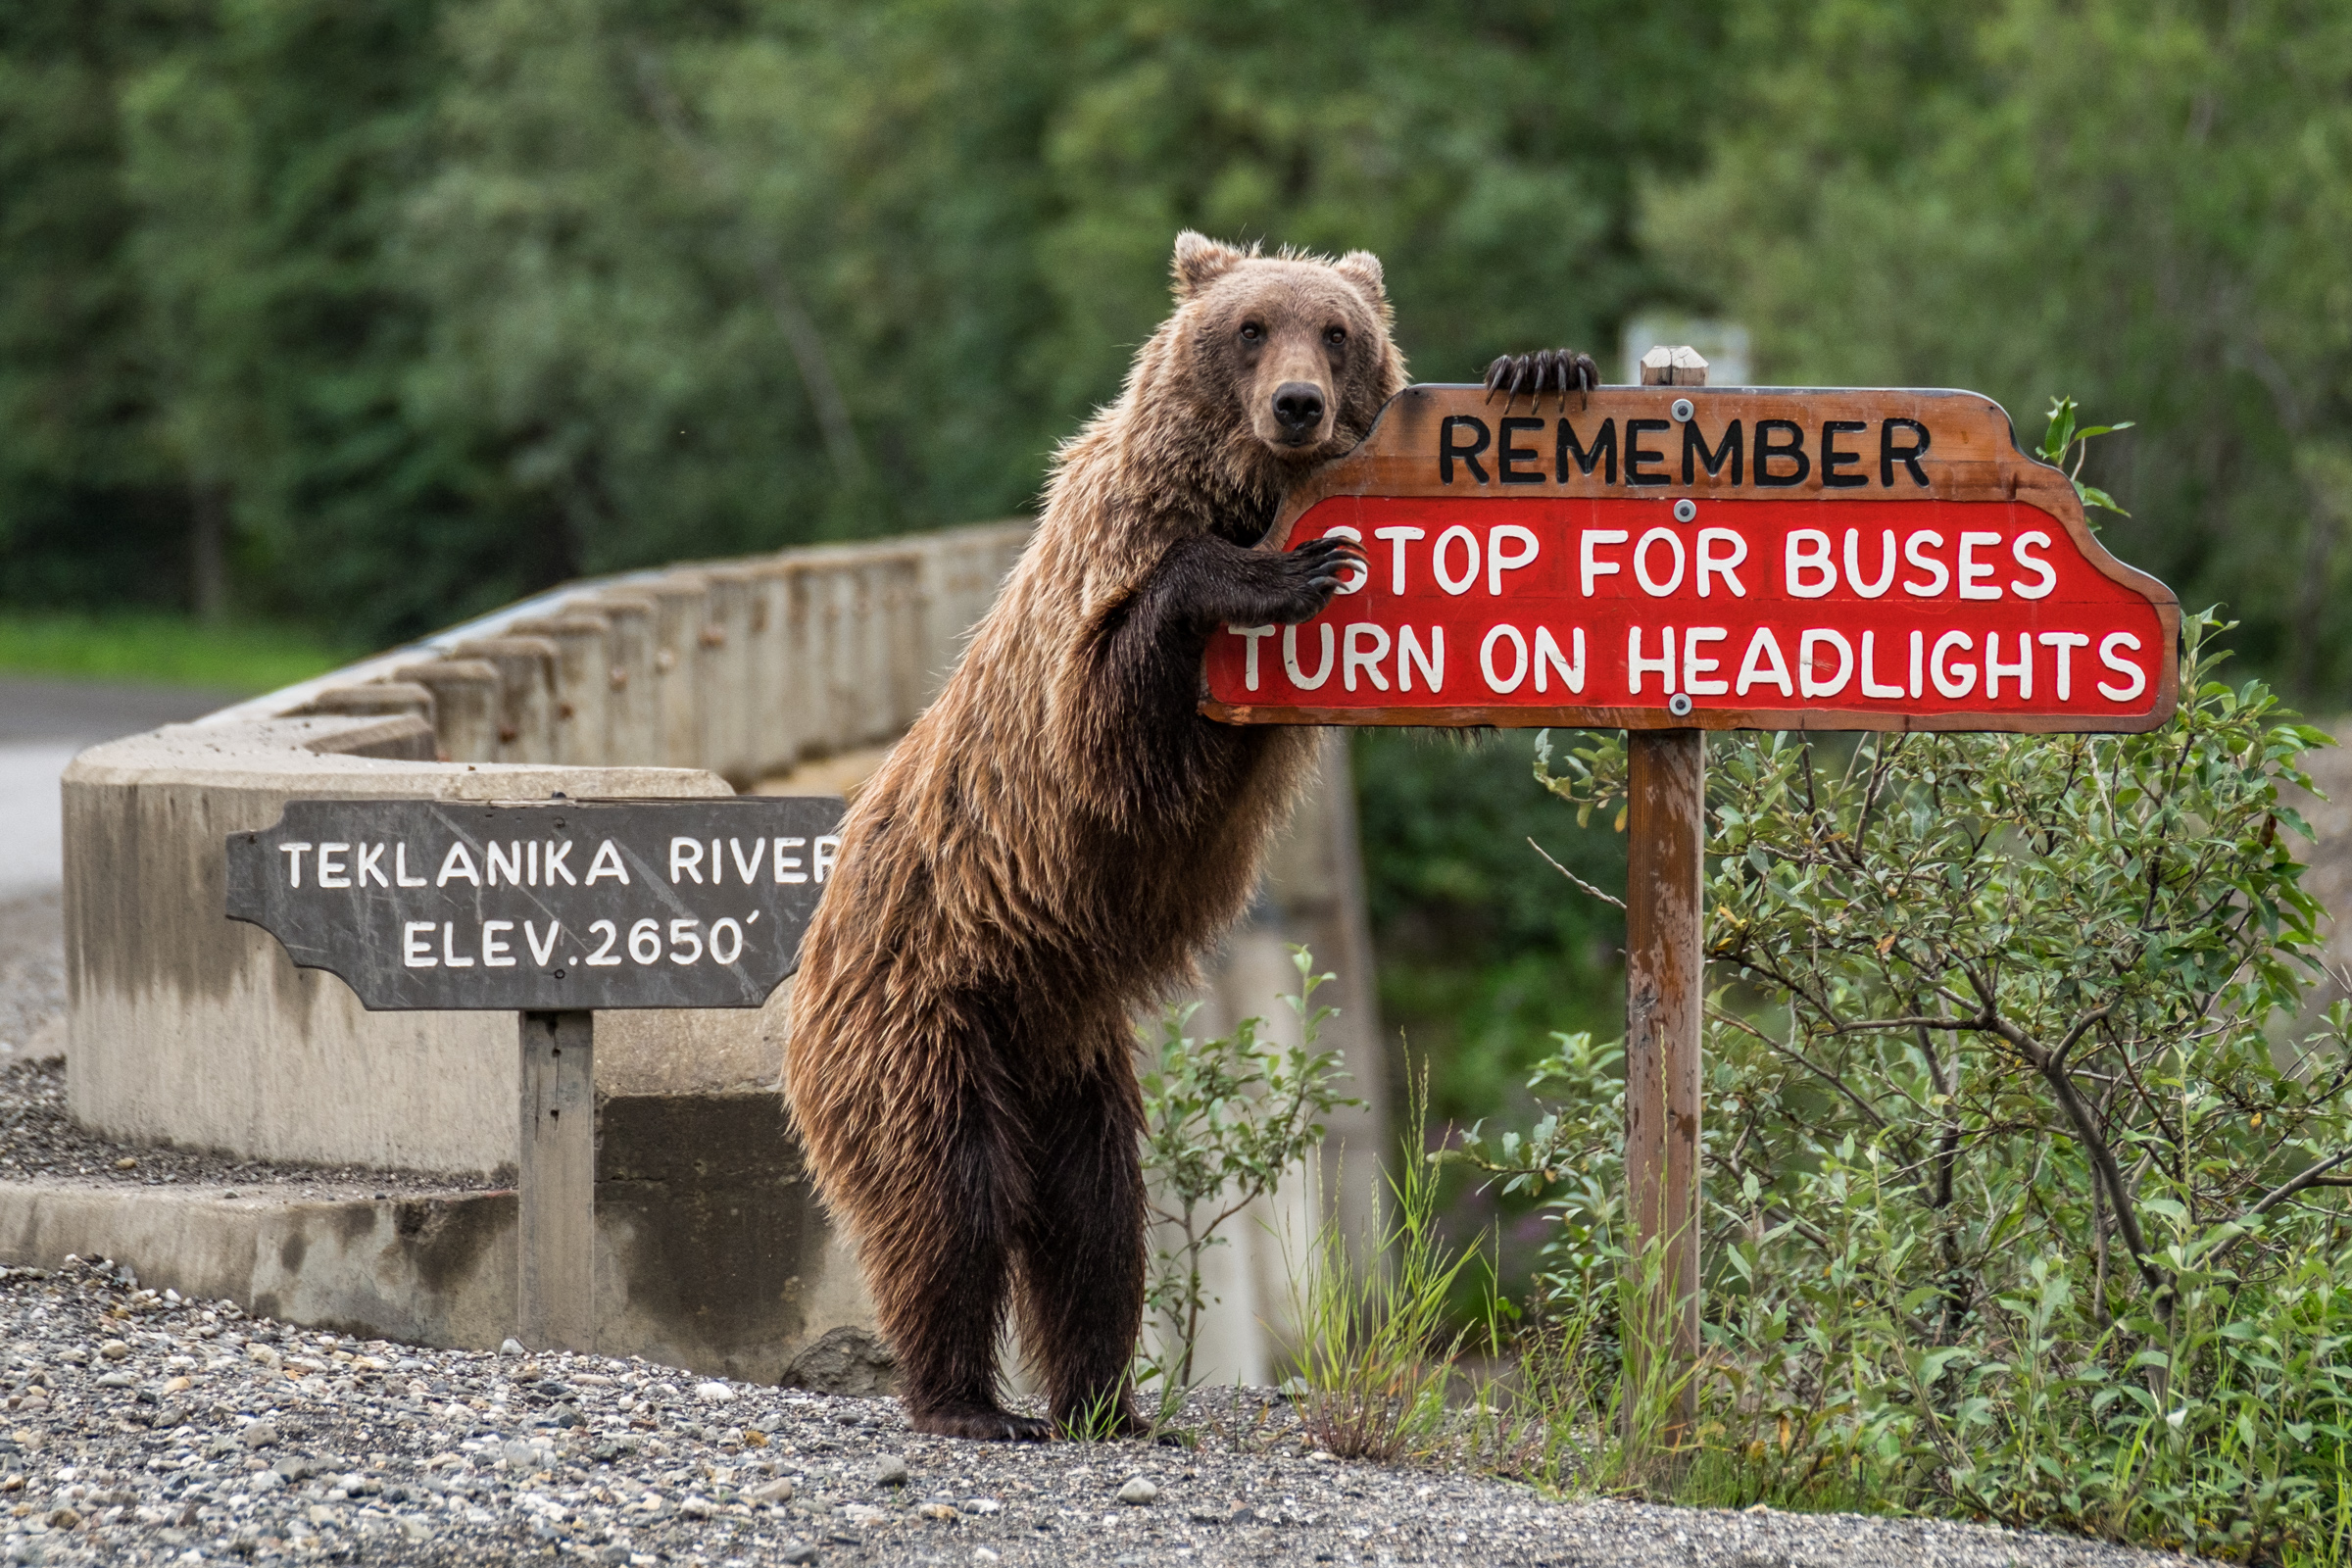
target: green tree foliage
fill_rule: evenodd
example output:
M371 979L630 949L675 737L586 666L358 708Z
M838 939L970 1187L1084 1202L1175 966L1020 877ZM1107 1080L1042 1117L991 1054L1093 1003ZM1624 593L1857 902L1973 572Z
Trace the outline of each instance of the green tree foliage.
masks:
M1045 5L1041 0L27 0L0 24L0 593L73 578L91 595L186 596L208 528L225 540L229 594L243 607L317 616L376 638L418 629L572 572L1008 514L1033 500L1053 446L1116 390L1129 355L1165 311L1166 251L1175 229L1386 254L1407 347L1436 377L1466 377L1501 347L1605 340L1617 318L1659 286L1632 232L1639 172L1695 164L1721 54L1715 7L1481 4ZM101 567L133 515L151 518L132 573Z
M397 247L407 274L431 307L428 349L410 381L419 417L478 441L498 462L482 478L486 508L528 523L546 557L541 577L700 554L739 552L810 534L835 474L827 475L809 386L840 402L822 345L800 376L778 315L798 325L810 320L773 216L747 209L748 179L688 99L745 62L701 17L588 0L494 0L453 11L446 28L457 75L436 111L433 170L411 196ZM799 82L770 83L780 117L808 102Z
M2132 409L2140 427L2092 456L2096 481L2133 498L2133 517L2107 521L2110 546L2201 604L2225 601L2242 621L2241 651L2301 693L2339 691L2352 671L2352 634L2335 607L2352 573L2352 304L2341 261L2352 243L2352 11L2311 0L2261 0L2224 6L2134 0L2014 0L1963 8L1911 0L1833 0L1821 5L1739 8L1737 54L1757 66L1740 77L1703 175L1652 188L1642 230L1662 264L1752 327L1764 376L1801 384L1962 384L1994 394L2022 418L2065 386L2095 407Z
M119 177L123 153L114 86L125 66L172 42L178 31L171 15L78 0L26 0L0 10L0 599L46 605L176 597L183 584L187 493L149 436L156 413L144 360L140 299L128 253L136 223ZM151 579L159 554L178 566L161 585Z
M253 607L384 630L443 618L417 587L447 588L467 554L463 531L430 521L464 522L463 469L404 409L403 381L421 344L425 316L385 256L386 236L420 163L419 139L441 77L430 0L361 0L325 8L296 0L239 0L188 9L181 40L119 74L115 88L123 154L118 185L133 216L126 260L141 305L137 340L153 414L143 432L181 490L195 534L219 529L228 575ZM210 596L197 545L188 564L199 602Z

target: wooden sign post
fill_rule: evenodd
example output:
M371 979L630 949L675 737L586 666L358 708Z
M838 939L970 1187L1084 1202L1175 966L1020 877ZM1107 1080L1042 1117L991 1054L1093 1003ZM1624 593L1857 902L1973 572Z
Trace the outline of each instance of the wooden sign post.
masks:
M1704 732L1711 729L2143 732L2169 720L2178 700L2180 607L2164 584L2114 560L2089 530L2069 477L2020 452L2007 414L1981 394L1936 390L1707 388L1704 362L1687 348L1646 354L1642 384L1526 402L1464 386L1412 386L1396 396L1361 446L1312 475L1278 516L1265 549L1340 534L1362 544L1367 562L1319 616L1298 626L1229 626L1210 640L1201 711L1223 722L1619 728L1630 730L1626 1162L1634 1247L1659 1273L1649 1325L1630 1343L1672 1348L1672 1377L1636 1364L1636 1389L1681 1388L1667 1441L1681 1443L1694 1411L1698 1336Z
M1705 744L1703 730L1679 727L1629 732L1625 1158L1634 1254L1658 1271L1655 1289L1645 1298L1647 1322L1627 1340L1634 1389L1672 1391L1674 1415L1664 1439L1676 1447L1695 1418L1695 1380L1681 1371L1696 1364L1700 1327L1699 1167L1702 1090L1700 1034L1703 994L1702 910ZM1642 385L1704 385L1706 363L1688 348L1650 350L1642 366ZM1655 1367L1650 1352L1667 1349L1672 1369ZM1639 1419L1643 1400L1627 1400L1627 1419Z
M840 800L785 797L581 803L559 798L543 804L488 805L427 800L291 801L273 828L231 835L227 842L227 917L262 925L298 965L336 973L370 1010L502 1010L519 1013L517 1338L528 1348L595 1348L595 1008L758 1007L798 965L799 946L839 849Z

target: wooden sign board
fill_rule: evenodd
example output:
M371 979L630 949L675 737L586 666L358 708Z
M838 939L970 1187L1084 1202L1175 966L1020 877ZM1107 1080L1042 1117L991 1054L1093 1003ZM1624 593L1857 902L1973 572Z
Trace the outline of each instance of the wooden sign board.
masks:
M491 805L427 800L294 801L273 828L229 836L227 914L271 932L297 965L337 973L369 1009L573 1010L664 1007L759 1007L797 965L800 942L832 867L843 806L837 798L743 797L739 799Z
M1233 723L1558 726L1614 728L2143 731L2165 723L2177 704L2180 608L2169 588L2113 558L2089 530L2069 478L2019 451L2008 416L1990 399L1964 391L1625 387L1508 403L1479 387L1431 385L1401 391L1358 449L1314 473L1277 518L1267 549L1338 533L1361 541L1368 561L1320 615L1296 627L1226 627L1210 640L1203 712Z

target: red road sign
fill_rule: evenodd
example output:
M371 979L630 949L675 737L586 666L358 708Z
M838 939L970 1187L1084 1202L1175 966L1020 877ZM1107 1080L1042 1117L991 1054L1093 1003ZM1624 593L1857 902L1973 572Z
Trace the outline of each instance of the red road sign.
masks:
M1982 395L1945 391L1614 387L1535 407L1491 400L1477 387L1421 386L1401 392L1358 450L1316 473L1278 518L1269 549L1340 532L1362 541L1368 564L1317 618L1294 627L1226 627L1210 640L1205 713L1235 723L2133 731L2163 724L2177 703L2179 605L2167 587L2113 559L2090 532L2066 475L2020 453L2006 413Z

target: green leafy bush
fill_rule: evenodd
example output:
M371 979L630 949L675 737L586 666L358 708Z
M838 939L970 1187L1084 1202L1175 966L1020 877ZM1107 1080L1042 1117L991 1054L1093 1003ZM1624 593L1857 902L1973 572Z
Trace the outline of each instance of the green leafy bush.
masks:
M1316 1050L1320 1028L1338 1009L1313 1003L1314 993L1334 975L1314 972L1312 953L1296 945L1291 951L1299 990L1280 999L1298 1020L1300 1044L1291 1048L1268 1036L1263 1018L1245 1018L1232 1034L1204 1040L1184 1033L1200 1003L1166 1008L1155 1055L1140 1074L1147 1120L1143 1158L1157 1229L1146 1308L1161 1328L1159 1348L1141 1357L1136 1383L1156 1393L1164 1413L1173 1410L1190 1391L1201 1313L1210 1302L1201 1274L1204 1251L1228 1240L1218 1232L1319 1149L1331 1110L1359 1102L1342 1096L1341 1053Z
M1717 969L1706 1037L1707 1413L1684 1494L1717 1500L1935 1508L2261 1561L2340 1560L2352 1461L2352 1303L2332 1278L2352 1269L2342 1191L2352 1170L2352 1064L2344 1007L2300 1039L2290 1026L2318 959L2317 907L2289 852L2302 754L2328 737L2291 721L2262 685L2213 681L2212 618L2188 622L2180 711L2163 729L2139 736L1725 737L1711 749L1707 945ZM1468 1138L1463 1156L1550 1204L1553 1311L1587 1313L1623 1265L1622 1090L1610 1050L1569 1036L1536 1078L1558 1107L1526 1138ZM1588 820L1624 797L1623 742L1601 735L1559 758L1540 739L1538 774Z

